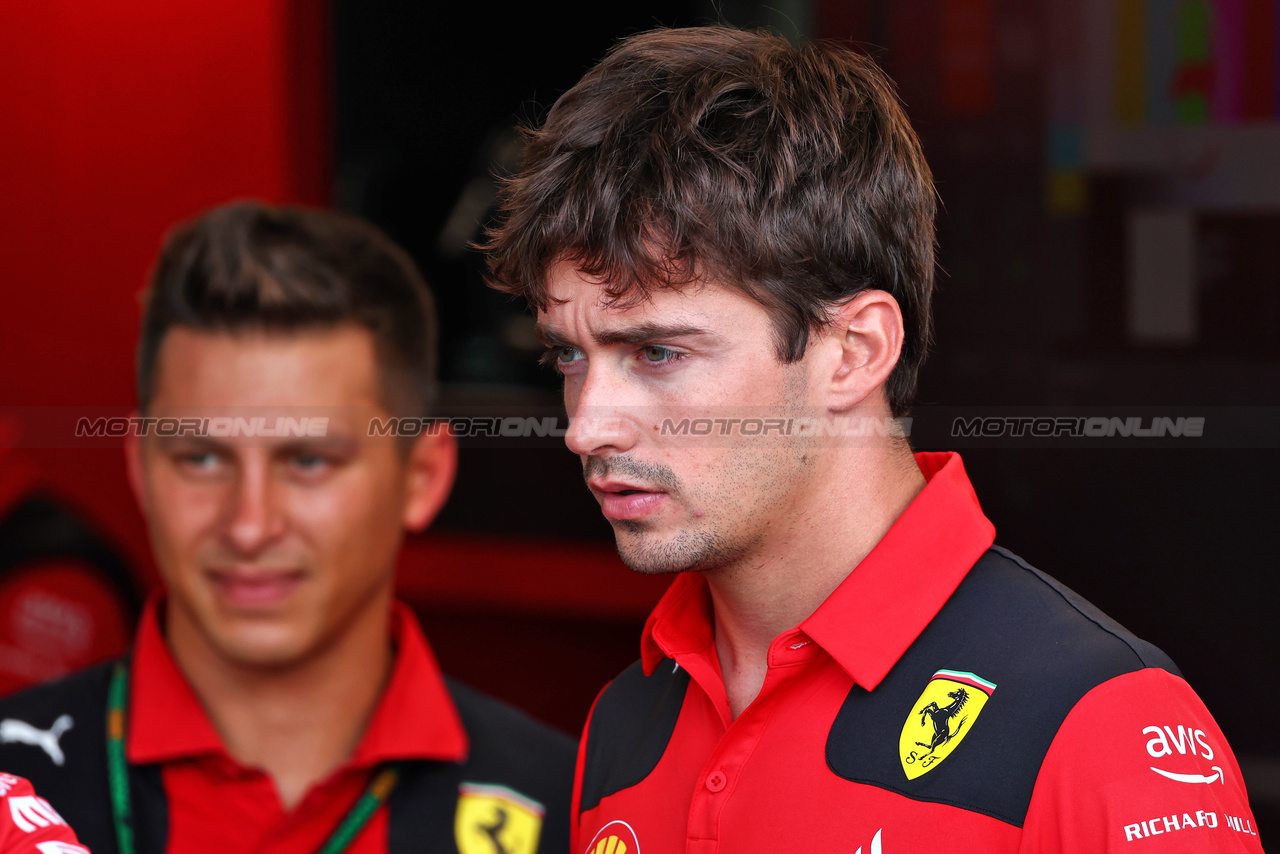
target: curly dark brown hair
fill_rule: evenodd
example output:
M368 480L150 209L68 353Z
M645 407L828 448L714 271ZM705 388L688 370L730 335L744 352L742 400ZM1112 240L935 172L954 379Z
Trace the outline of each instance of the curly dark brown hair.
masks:
M504 184L497 221L482 246L489 254L491 287L524 296L536 311L548 306L547 272L562 259L601 281L610 299L623 306L644 300L652 287L679 287L701 279L740 289L762 304L774 320L777 358L790 363L803 358L811 332L830 321L832 309L866 289L883 289L898 301L906 327L902 354L886 385L890 406L898 416L907 410L931 336L930 305L933 287L935 194L931 173L892 84L869 57L834 45L789 43L776 35L717 27L653 30L625 39L556 102L542 127L528 130L523 169Z

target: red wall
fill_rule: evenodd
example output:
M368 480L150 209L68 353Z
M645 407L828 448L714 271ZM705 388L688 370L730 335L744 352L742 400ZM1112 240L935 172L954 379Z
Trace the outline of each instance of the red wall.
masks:
M127 406L133 404L132 362L138 319L137 297L167 226L210 205L237 197L324 203L328 181L328 93L324 4L265 0L220 0L216 3L175 3L170 0L122 0L110 3L46 0L7 5L0 36L0 247L0 406ZM26 443L55 487L117 538L135 564L147 566L144 530L126 488L119 449L73 449L69 437L32 435L28 417Z

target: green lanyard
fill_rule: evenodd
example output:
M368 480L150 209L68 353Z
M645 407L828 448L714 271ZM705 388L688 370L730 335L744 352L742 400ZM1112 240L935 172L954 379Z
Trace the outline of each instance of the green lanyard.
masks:
M136 854L132 821L130 788L125 751L125 727L129 677L127 665L121 662L116 664L109 687L107 709L107 752L110 796L119 854ZM388 799L398 782L401 768L400 763L383 763L367 788L316 854L342 854L373 815Z

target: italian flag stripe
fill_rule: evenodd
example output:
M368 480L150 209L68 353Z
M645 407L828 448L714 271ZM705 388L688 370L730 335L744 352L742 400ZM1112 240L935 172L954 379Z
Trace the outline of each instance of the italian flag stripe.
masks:
M989 695L997 688L996 684L984 679L971 672L938 670L931 679L945 679L969 685L983 691Z

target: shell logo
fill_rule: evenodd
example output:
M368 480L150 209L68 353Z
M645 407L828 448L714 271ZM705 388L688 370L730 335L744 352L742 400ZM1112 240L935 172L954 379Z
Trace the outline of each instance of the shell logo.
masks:
M614 820L603 826L595 835L585 850L585 854L640 854L640 850L634 829L624 821Z

